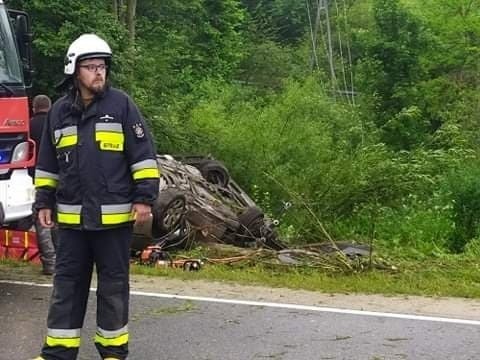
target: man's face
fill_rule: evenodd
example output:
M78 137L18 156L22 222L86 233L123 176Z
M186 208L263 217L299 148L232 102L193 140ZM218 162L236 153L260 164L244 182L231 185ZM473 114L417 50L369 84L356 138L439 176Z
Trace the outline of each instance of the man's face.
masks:
M97 94L103 91L105 87L106 79L106 67L105 60L101 58L97 59L93 58L91 59L86 59L80 62L78 66L77 79L79 83L80 88L82 88L93 95Z

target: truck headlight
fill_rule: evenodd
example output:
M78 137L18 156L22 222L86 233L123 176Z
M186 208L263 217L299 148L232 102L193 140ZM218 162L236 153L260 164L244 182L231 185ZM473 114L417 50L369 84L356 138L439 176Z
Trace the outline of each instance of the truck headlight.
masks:
M11 163L26 161L28 159L29 151L29 143L27 142L22 142L15 146L12 156Z

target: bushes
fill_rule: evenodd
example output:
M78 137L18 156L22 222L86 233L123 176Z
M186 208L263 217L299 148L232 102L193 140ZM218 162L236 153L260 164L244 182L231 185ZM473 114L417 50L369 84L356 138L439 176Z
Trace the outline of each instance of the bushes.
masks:
M479 237L480 233L480 163L475 163L467 165L462 170L457 173L450 175L449 184L453 206L453 212L452 216L455 226L455 228L448 240L448 247L455 252L461 252L470 241Z

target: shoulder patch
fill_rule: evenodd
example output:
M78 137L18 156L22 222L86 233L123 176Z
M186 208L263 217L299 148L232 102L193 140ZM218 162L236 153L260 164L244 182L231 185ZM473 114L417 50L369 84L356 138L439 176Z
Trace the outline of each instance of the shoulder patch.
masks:
M135 123L132 127L136 137L139 139L140 139L144 138L145 134L145 132L142 124L140 123Z

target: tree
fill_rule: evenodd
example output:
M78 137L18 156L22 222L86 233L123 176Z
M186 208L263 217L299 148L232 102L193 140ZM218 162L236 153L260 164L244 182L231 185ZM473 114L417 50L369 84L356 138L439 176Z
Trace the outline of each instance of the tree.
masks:
M414 144L422 141L424 137L419 136L418 131L425 134L428 130L422 121L418 123L414 121L423 117L399 116L404 110L408 113L407 109L412 105L411 99L416 90L415 85L422 79L423 70L419 60L426 47L426 41L421 22L405 9L401 5L399 0L373 0L373 12L375 31L369 33L363 38L358 39L364 43L364 55L359 61L358 69L360 73L358 84L363 88L359 91L365 92L375 99L371 103L375 105L371 110L375 111L375 121L378 127L384 130L386 141L396 139L398 135L397 130L402 128L408 132L404 134L408 138L408 133L412 134L416 139L405 140L392 146L403 148L402 144L409 144L409 148ZM403 121L408 118L408 122L400 125L391 126L393 122Z

